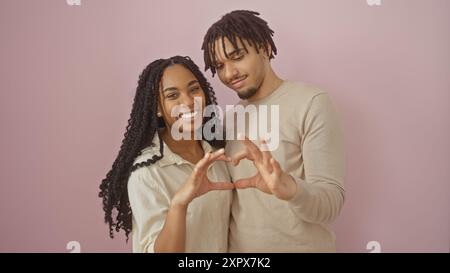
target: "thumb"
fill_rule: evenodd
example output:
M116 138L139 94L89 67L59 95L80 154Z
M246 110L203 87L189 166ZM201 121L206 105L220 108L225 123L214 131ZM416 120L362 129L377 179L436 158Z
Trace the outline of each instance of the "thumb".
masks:
M256 186L253 179L240 179L234 182L235 189L242 189L254 187Z

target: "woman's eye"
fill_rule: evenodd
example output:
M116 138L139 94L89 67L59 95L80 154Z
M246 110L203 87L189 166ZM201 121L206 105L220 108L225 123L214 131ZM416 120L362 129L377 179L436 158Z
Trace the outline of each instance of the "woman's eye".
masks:
M198 86L193 88L192 87L191 92L195 92L200 91L200 86L199 88Z
M216 65L215 68L217 70L221 70L223 67L223 65Z
M170 99L174 99L178 96L177 95L176 93L173 93L169 94L165 97Z

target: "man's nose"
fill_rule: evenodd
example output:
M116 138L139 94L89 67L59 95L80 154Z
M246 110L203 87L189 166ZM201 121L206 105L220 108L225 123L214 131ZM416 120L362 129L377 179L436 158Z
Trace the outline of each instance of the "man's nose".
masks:
M226 81L229 83L239 75L238 71L234 65L232 64L225 64L224 71L225 69L224 73Z

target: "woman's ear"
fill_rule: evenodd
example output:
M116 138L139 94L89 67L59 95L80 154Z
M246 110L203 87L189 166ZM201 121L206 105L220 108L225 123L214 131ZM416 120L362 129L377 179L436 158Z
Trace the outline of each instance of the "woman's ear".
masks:
M161 103L162 102L158 101L157 106L157 117L162 117L163 115L162 116L162 112L161 108L162 110Z
M159 128L163 128L165 127L165 123L163 119L163 115L160 107L158 105L157 110L157 114L156 112L158 125Z

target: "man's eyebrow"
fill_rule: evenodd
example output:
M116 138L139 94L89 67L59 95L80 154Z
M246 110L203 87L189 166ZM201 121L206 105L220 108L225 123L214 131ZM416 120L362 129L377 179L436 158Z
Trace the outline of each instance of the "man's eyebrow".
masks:
M238 48L234 50L229 53L227 53L228 56L232 56L240 53L245 49L242 48Z
M241 53L242 51L246 51L245 50L244 48L238 48L234 50L228 53L227 52L228 58L229 60L229 58ZM214 67L216 67L221 63L216 61L212 63L213 68Z

